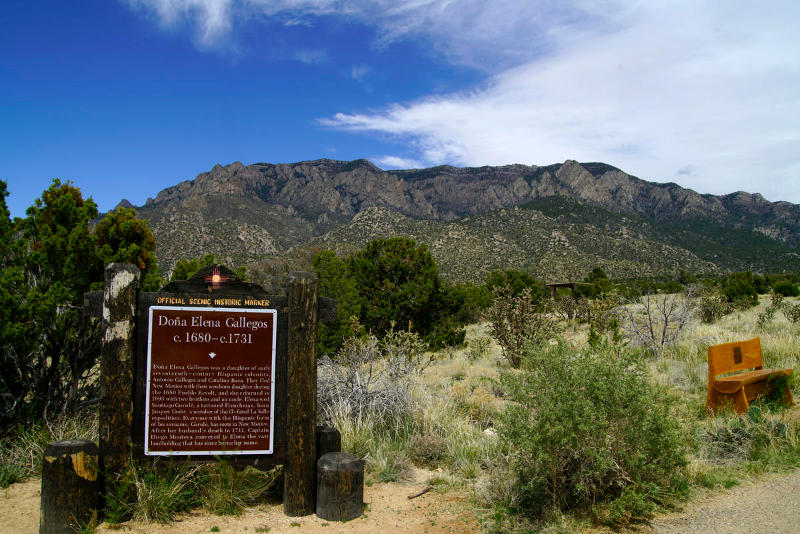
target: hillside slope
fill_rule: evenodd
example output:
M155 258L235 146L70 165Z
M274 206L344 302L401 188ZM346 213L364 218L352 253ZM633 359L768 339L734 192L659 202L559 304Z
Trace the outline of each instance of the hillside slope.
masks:
M681 269L702 271L751 269L769 271L799 268L797 251L800 244L800 206L784 202L768 202L759 195L740 192L724 196L702 195L677 185L646 182L607 164L567 162L543 167L519 165L472 168L441 167L386 172L365 160L350 161L318 160L289 164L217 165L209 172L165 189L136 211L149 220L157 239L159 260L166 271L180 258L212 253L229 262L251 261L267 255L281 255L309 242L362 244L367 237L403 233L429 245L447 273L457 279L471 279L490 268L516 267L537 273L552 272L558 277L577 276L596 265L603 265L616 276L660 274Z

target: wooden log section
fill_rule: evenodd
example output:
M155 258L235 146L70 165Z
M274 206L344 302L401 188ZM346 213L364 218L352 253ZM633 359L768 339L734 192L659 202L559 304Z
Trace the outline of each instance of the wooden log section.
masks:
M284 513L289 516L302 516L314 513L316 446L316 413L317 349L316 345L318 321L318 282L314 273L291 272L288 279L288 364L287 377L288 381L287 424L287 461L284 467Z
M323 455L317 463L317 492L316 515L323 519L333 521L346 521L354 519L362 515L364 506L363 502L364 484L364 462L356 455L344 452L336 452Z
M51 443L45 448L41 484L40 519L39 534L71 534L97 518L99 503L99 449L91 440L65 440Z
M135 344L134 330L138 285L140 270L132 264L111 263L106 267L102 314L105 330L102 346L100 367L101 371L101 391L99 413L99 445L104 476L115 478L124 472L131 454L132 436L133 397L132 397Z
M328 426L317 426L316 430L317 436L317 460L322 456L328 453L341 451L341 436L339 431L335 428Z

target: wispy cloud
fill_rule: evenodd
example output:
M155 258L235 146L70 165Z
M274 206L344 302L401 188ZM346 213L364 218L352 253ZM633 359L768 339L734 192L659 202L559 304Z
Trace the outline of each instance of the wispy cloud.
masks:
M294 59L295 59L305 64L311 64L309 65L324 63L329 59L327 51L324 49L315 49L311 50L299 50L294 53Z
M360 65L352 67L351 72L351 77L355 80L359 82L363 82L370 70L367 66L363 65Z
M593 35L607 30L617 24L609 15L624 16L622 8L614 8L624 0L539 0L535 2L520 0L411 0L405 1L391 0L124 0L130 5L153 14L167 26L188 25L194 29L196 40L206 47L222 39L238 24L255 16L274 18L286 25L311 25L321 17L333 16L375 27L377 44L387 45L399 39L419 36L430 42L432 53L444 56L450 61L492 71L518 63L532 56L549 53L555 41L570 40L579 35Z
M609 162L646 179L677 182L704 192L724 193L736 190L759 190L771 199L787 199L800 203L800 106L800 40L795 29L800 22L797 4L779 3L759 4L738 3L666 2L626 10L620 26L602 36L559 38L556 52L497 74L482 89L387 106L382 112L337 114L321 123L344 130L388 134L417 149L421 160L428 164L451 163L469 165L520 163L540 164L569 159Z
M192 25L198 43L204 46L209 46L220 40L230 31L233 21L232 8L235 0L127 0L128 4L134 8L149 11L155 15L162 25L173 28L186 23Z
M381 44L388 45L399 39L425 39L431 51L448 61L483 69L488 75L483 86L447 95L389 104L377 112L339 113L320 121L330 128L394 136L417 163L481 165L517 162L539 164L569 159L606 161L647 179L676 182L703 192L723 193L738 189L759 190L769 198L800 202L800 59L799 53L800 2L775 0L756 3L740 0L665 0L657 3L619 0L526 1L514 0L235 0L127 0L157 16L165 24L192 24L201 43L224 38L239 21L257 14L292 24L310 24L330 16L374 27Z
M411 169L424 167L424 165L419 161L412 158L406 158L390 155L371 159L371 160L384 169Z

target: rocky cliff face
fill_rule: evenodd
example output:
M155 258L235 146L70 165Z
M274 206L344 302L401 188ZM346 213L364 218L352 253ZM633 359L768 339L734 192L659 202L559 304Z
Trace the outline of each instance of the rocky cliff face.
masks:
M683 224L700 230L704 227L755 232L792 249L800 245L800 206L784 202L769 202L757 194L739 192L724 196L702 195L674 184L661 184L644 181L607 164L568 162L546 166L511 165L496 167L460 168L445 166L415 170L383 171L365 159L348 162L324 159L290 164L216 165L211 171L159 192L155 199L138 209L140 215L149 219L159 243L159 256L167 267L178 258L213 250L222 257L245 256L282 252L337 228L368 208L380 208L414 219L448 221L518 206L547 197L562 197L584 205L598 206L615 213L634 215L655 223Z
M257 198L266 203L290 208L313 220L325 215L348 219L367 207L387 207L408 216L449 220L459 217L522 204L541 197L558 196L659 220L689 220L704 218L726 226L739 227L753 226L758 231L794 246L800 245L800 206L784 202L768 202L759 194L739 192L724 196L702 195L672 183L662 184L644 181L607 164L570 161L544 167L513 165L499 167L457 168L446 166L418 170L383 171L365 159L348 162L325 159L291 164L257 164L246 166L237 162L224 167L217 164L210 172L161 191L150 204L178 203L201 207L203 197L212 196Z

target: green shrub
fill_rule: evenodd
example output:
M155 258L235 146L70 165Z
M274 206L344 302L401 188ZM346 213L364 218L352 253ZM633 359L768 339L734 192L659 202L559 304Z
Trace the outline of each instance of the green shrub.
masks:
M319 279L319 295L336 299L338 316L335 320L319 324L318 337L319 354L324 355L333 353L340 349L343 342L347 337L353 335L351 317L360 317L361 309L361 301L355 281L348 271L346 263L331 250L322 250L313 257L313 267Z
M401 328L409 328L425 337L434 329L441 302L441 284L438 267L427 247L407 238L392 238L372 240L366 247L348 258L347 265L362 300L360 320L366 328L379 336L387 332L396 324Z
M788 321L794 324L800 323L800 304L787 304L783 307L783 312Z
M10 485L24 480L27 476L27 472L19 465L2 463L0 466L0 487L6 488Z
M710 468L706 467L696 472L692 475L692 483L701 487L712 489L720 486L729 489L739 484L739 481L735 474L731 472L731 469L726 467L719 467L715 466Z
M746 309L758 304L758 296L759 292L757 288L759 285L758 277L754 277L751 272L741 272L739 273L733 273L722 279L721 283L722 291L728 302L732 304L735 308Z
M620 303L618 295L615 292L609 291L588 302L590 322L599 333L612 333L619 328L619 310L617 309Z
M485 309L491 306L493 298L491 290L484 284L474 284L470 282L466 282L463 286L457 285L455 287L463 287L464 295L464 305L459 315L468 323L479 322Z
M423 435L414 435L409 442L408 447L408 453L409 457L414 464L421 466L436 467L444 459L447 452L447 444L444 438L437 435L429 434Z
M330 354L340 349L345 338L355 333L349 328L351 316L356 316L368 331L380 337L396 327L418 333L432 349L463 344L465 332L462 325L473 315L481 297L465 286L451 285L440 278L438 266L425 245L406 238L375 239L345 260L338 258L333 251L323 250L316 255L313 263L319 279L321 295L335 298L339 303L340 319L320 328L320 354ZM468 304L473 307L472 312L466 308Z
M771 296L770 304L757 316L757 326L762 329L774 319L776 312L783 308L783 295L774 292Z
M724 294L716 290L710 290L704 292L700 297L698 301L697 308L698 317L703 323L712 324L732 311L733 307Z
M787 280L783 280L776 283L773 287L774 293L781 295L785 297L795 297L800 296L800 288L795 284Z
M507 288L513 297L519 297L525 289L529 289L534 300L538 305L550 297L550 293L544 283L538 280L533 276L527 273L515 270L506 270L504 271L494 271L489 273L486 278L486 287L490 293Z
M463 345L466 335L466 331L461 323L451 317L445 317L437 322L435 326L424 339L430 348L454 347Z
M596 511L603 522L610 525L622 525L651 516L657 507L656 503L660 488L654 484L645 484L643 485L634 485L626 487L620 496L612 501L609 506Z
M698 438L701 456L707 463L721 465L733 465L745 462L752 462L767 467L779 465L796 465L800 457L800 444L798 444L798 430L795 425L765 413L759 406L752 406L746 416L731 414L709 420L699 431Z
M492 340L484 335L471 340L468 344L468 350L466 354L467 359L471 362L474 362L484 357L487 353Z
M499 433L516 453L515 471L521 487L519 510L536 516L546 510L588 509L594 504L619 498L627 487L653 484L661 491L668 491L685 479L682 468L687 462L687 442L685 433L674 414L672 401L662 389L651 384L644 365L626 352L619 356L576 351L562 341L554 346L546 344L538 351L525 354L523 372L503 373L501 382L510 395L510 402L498 425Z
M510 288L506 287L495 291L495 301L487 313L491 324L491 333L501 347L503 356L512 367L519 367L526 351L532 346L537 346L542 344L557 333L557 325L545 305L536 300L535 294L528 288L523 289L519 296L514 296Z
M583 279L583 283L575 287L574 294L579 297L584 297L590 299L598 298L612 290L613 286L604 270L600 267L596 267Z
M97 360L101 345L101 323L80 312L85 291L102 287L104 261L130 260L142 267L145 281L155 270L154 241L145 221L136 220L132 209L113 212L98 226L101 236L89 230L98 215L97 206L91 198L84 199L80 190L71 183L54 179L52 185L25 211L26 217L11 219L6 203L7 185L0 179L0 435L5 435L17 425L26 425L64 413L74 414L87 401L97 396L99 384Z

